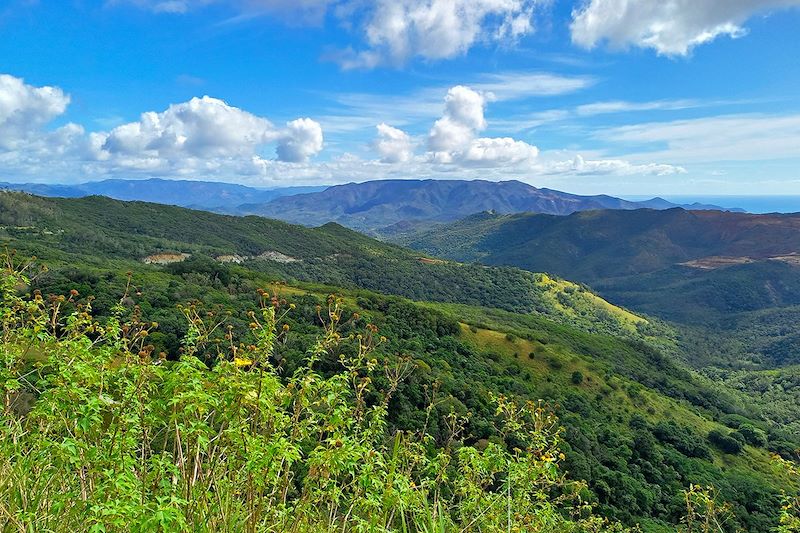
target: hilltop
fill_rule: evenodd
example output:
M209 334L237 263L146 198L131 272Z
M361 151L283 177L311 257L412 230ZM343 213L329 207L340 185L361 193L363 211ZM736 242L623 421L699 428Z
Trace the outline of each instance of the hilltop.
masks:
M0 189L22 191L46 197L79 198L90 196L102 196L125 201L143 201L191 208L236 215L259 215L309 226L319 226L331 221L371 234L392 235L413 229L416 224L455 220L471 214L489 210L499 213L514 213L528 211L560 215L594 209L669 209L678 205L659 198L642 201L629 201L605 195L581 196L544 188L536 188L518 181L450 180L379 180L333 186L312 186L257 188L232 183L150 178L139 180L114 179L70 185L26 183L0 183ZM713 205L694 204L685 207L695 209L724 209Z
M678 265L690 269L710 270L770 260L790 264L797 262L793 257L800 249L800 214L755 215L711 210L695 211L673 208L665 210L608 210L574 213L566 217L529 213L513 214L481 213L447 225L441 225L401 237L397 241L433 254L460 260L475 260L494 265L513 265L535 271L545 271L590 283L617 277L650 273Z

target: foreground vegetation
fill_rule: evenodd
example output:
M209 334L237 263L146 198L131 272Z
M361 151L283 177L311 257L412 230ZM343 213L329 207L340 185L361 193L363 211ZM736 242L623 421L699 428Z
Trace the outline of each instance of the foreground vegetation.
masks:
M261 219L239 219L169 207L95 199L88 201L48 201L24 195L8 195L0 236L11 247L44 258L49 270L36 272L28 286L19 285L19 297L39 291L46 306L57 303L49 295L79 293L62 301L56 339L28 351L17 406L39 406L52 367L42 362L64 343L65 325L89 296L97 330L88 333L95 350L109 345L108 329L125 322L148 324L147 342L154 402L168 402L182 390L169 383L189 353L199 362L197 372L217 397L222 391L224 365L233 361L231 337L239 354L259 344L260 327L253 329L251 314L261 317L264 289L277 298L280 309L296 306L276 324L282 333L268 361L282 387L289 387L293 376L313 373L322 380L334 379L343 370L337 354L353 355L351 343L372 323L387 340L374 343L369 361L375 360L364 396L366 406L387 404L381 438L370 441L371 449L390 453L398 433L431 453L451 449L451 466L462 447L483 451L490 443L511 454L519 444L506 439L497 411L498 397L522 406L542 399L560 422L558 475L587 482L576 494L601 517L653 533L671 531L686 518L686 494L691 487L714 485L715 501L731 511L725 530L772 531L779 523L783 490L794 491L797 481L771 458L772 453L793 461L798 440L760 414L761 406L687 368L675 354L676 339L668 326L609 305L585 287L540 274L421 260L416 253L377 242L335 225L313 230ZM329 294L340 294L339 347L309 366L309 349L327 335ZM220 262L221 254L253 255L268 249L299 259L293 262L253 259L238 264ZM169 250L193 254L181 262L162 266L142 264L143 256ZM208 339L199 342L188 309L206 324ZM147 433L158 436L150 448L162 450L167 429ZM405 369L395 386L383 368ZM125 356L105 354L112 372ZM364 289L375 289L429 301L417 302ZM299 481L305 475L299 461L290 476ZM502 487L503 475L498 474L489 491ZM252 373L247 364L235 368L230 371ZM552 496L576 493L558 487ZM238 362L262 360L248 354ZM161 418L166 408L151 408Z
M262 292L260 313L250 315L254 344L239 344L226 332L226 343L213 344L213 330L223 325L192 306L182 309L190 326L179 361L171 362L156 354L146 338L156 325L140 321L136 311L126 322L122 305L103 326L92 318L90 301L77 301L77 292L66 298L20 298L16 291L29 280L7 268L2 277L2 375L3 410L0 431L0 523L3 530L36 531L483 531L623 531L622 527L591 516L591 506L584 501L584 484L566 481L561 472L560 429L554 415L541 403L518 404L502 395L492 399L499 440L480 447L462 445L464 419L453 413L449 416L447 441L440 446L424 428L420 432L388 431L387 411L392 395L412 369L410 360L378 363L371 351L382 340L371 323L358 333L358 317L346 317L334 296L318 314L324 333L308 350L305 362L289 376L280 376L275 365L276 344L287 341L281 301ZM216 359L210 367L197 355L212 343ZM389 386L381 390L372 386L372 379L380 372ZM324 376L320 369L333 361L341 368ZM75 311L62 316L61 309L68 301Z
M232 317L206 312L197 303L179 308L187 324L178 360L170 360L151 343L158 325L144 319L140 306L126 304L127 292L103 322L92 317L92 300L73 291L66 296L24 295L32 282L9 261L3 272L0 307L2 322L2 426L0 436L0 529L14 531L244 531L625 531L625 527L594 515L604 507L586 483L566 478L583 452L568 445L582 431L573 416L566 434L551 405L490 392L480 415L460 410L458 400L440 392L441 384L416 384L428 363L412 355L394 356L376 326L348 308L346 301L332 296L314 307L315 337L292 331L304 328L291 317L310 311L287 302L277 294L259 291L257 310L249 312L247 343L236 342ZM719 491L689 486L678 498L686 531L733 531L740 522ZM302 359L289 366L284 359L295 338L300 336ZM774 513L793 532L791 499L780 518L777 498ZM423 393L423 406L415 413L403 406L412 394ZM486 342L475 326L463 335L478 345ZM590 368L569 373L571 383L594 375ZM636 442L637 454L642 455L647 440ZM519 349L522 340L502 341ZM661 445L649 442L655 455ZM475 439L482 430L489 439ZM640 419L640 431L650 424ZM616 453L609 441L606 453Z

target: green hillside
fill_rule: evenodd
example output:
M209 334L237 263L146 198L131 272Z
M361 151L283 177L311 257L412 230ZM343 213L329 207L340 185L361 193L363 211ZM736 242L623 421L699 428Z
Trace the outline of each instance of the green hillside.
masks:
M630 524L640 523L646 531L672 531L687 510L683 491L691 484L715 486L720 500L730 502L738 525L748 531L769 531L777 524L781 490L792 486L769 455L775 451L790 458L798 443L777 425L769 423L746 396L691 371L674 354L678 341L670 327L609 304L581 285L512 268L499 269L445 262L365 237L335 225L309 229L253 217L243 219L148 204L116 202L104 199L52 200L9 194L1 196L2 239L20 260L34 254L48 270L38 271L27 286L13 285L11 292L39 291L53 305L47 295L78 293L61 304L64 318L91 294L93 311L104 328L113 325L113 317L150 325L145 351L155 358L163 350L166 369L183 369L177 361L190 353L215 373L221 351L230 359L229 338L241 340L244 351L259 344L259 329L250 325L259 312L259 290L266 291L286 314L280 323L289 327L269 355L269 364L284 385L301 372L317 337L325 334L321 317L332 293L339 295L344 339L374 325L382 337L372 353L378 368L408 363L386 409L386 433L371 444L376 447L396 429L427 434L431 450L446 449L452 439L451 412L464 418L455 448L512 450L518 443L497 424L495 398L501 394L520 401L545 400L564 426L561 471L589 485L583 496L601 515ZM46 382L50 367L36 362L51 353L49 345L37 345L25 356L20 375L39 377L6 384L33 406L53 384ZM379 405L383 392L392 387L391 373L375 372L364 396L367 405ZM333 353L314 361L313 371L333 380L341 365ZM145 264L141 259L159 253L192 254L176 263ZM223 324L201 334L186 321L187 308L207 324ZM14 509L22 508L18 487L0 482L0 494L15 495ZM86 516L79 494L68 506L74 517ZM65 318L55 324L57 334L67 334L70 323ZM240 255L242 263L218 261L221 255ZM170 377L159 369L154 376L168 384ZM301 469L292 471L299 481L309 475ZM269 251L272 258L249 259ZM164 508L185 509L179 501ZM176 307L194 301L193 308ZM104 499L97 509L109 509Z
M317 228L308 228L259 217L236 217L142 202L123 202L101 197L74 199L47 199L21 193L0 192L0 242L12 243L14 248L29 255L34 255L51 264L98 264L109 260L178 260L166 266L173 272L207 271L218 274L240 265L276 278L325 283L339 287L364 288L417 300L453 302L475 305L490 305L511 311L541 313L589 329L634 334L631 320L597 299L587 305L584 291L570 291L542 282L539 276L517 268L490 268L435 259L411 250L378 241L333 223ZM566 312L560 301L574 300L580 312Z
M670 321L678 331L678 342L687 361L713 379L722 380L749 397L751 403L762 411L763 416L800 435L800 412L796 406L795 366L800 360L797 325L800 300L800 271L797 253L800 249L800 215L749 215L736 213L639 210L635 211L596 211L561 217L531 214L505 215L479 214L451 224L403 236L398 240L418 249L453 259L545 271L586 283L607 299L634 311Z

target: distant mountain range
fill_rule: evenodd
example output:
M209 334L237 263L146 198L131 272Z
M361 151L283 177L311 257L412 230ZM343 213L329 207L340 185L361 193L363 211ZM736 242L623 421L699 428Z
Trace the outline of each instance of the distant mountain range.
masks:
M557 215L566 215L580 211L603 209L666 209L678 206L660 198L637 202L629 201L605 195L581 196L543 188L537 188L519 181L449 180L382 180L333 186L319 192L281 197L261 205L241 205L239 212L260 215L306 225L319 225L331 221L362 231L383 233L397 231L392 225L400 225L400 229L415 222L452 221L478 212L489 211L502 214L522 212L533 212ZM693 209L723 209L716 206L695 204L683 207Z
M669 209L679 205L659 198L643 201L630 201L605 195L581 196L533 186L517 181L496 182L481 180L382 180L325 187L294 187L262 189L227 183L157 179L137 180L113 179L74 185L19 184L0 183L0 187L54 197L79 197L99 195L126 201L138 200L240 215L254 214L310 226L318 226L333 221L354 229L370 233L393 234L411 229L415 224L452 221L483 211L501 213L533 212L557 215L566 215L581 211L603 209ZM723 210L719 206L700 204L680 205L691 210Z
M141 180L114 179L70 185L26 183L20 184L0 182L0 189L17 190L48 197L78 198L93 195L100 195L119 200L130 201L144 201L212 211L219 211L235 213L239 205L268 202L280 196L321 191L326 186L291 187L264 189L226 183L152 178Z

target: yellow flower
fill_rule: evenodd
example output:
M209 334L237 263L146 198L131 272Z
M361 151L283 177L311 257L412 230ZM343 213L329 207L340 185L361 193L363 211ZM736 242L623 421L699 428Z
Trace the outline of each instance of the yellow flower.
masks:
M252 359L246 358L235 357L234 359L234 363L236 367L244 367L251 366L253 363Z

